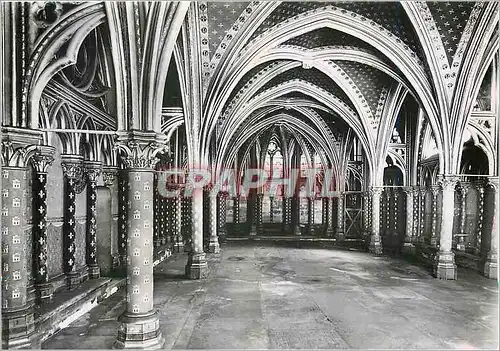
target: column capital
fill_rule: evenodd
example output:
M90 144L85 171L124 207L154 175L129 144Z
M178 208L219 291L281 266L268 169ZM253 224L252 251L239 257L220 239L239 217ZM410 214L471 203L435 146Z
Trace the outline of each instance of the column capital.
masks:
M454 191L456 186L459 181L459 177L455 175L448 175L442 174L444 175L441 175L438 181L438 183L444 191Z
M115 167L103 167L102 173L104 185L107 187L111 187L113 184L115 180L118 175L118 169Z
M3 166L18 167L23 168L27 166L27 162L36 150L42 139L42 135L40 131L36 130L24 129L12 127L2 127L2 150L1 157Z
M33 167L37 173L47 173L48 167L52 164L54 160L55 148L51 146L41 145L37 147L37 148L31 158L31 162Z
M84 172L87 177L88 177L89 181L95 182L102 171L102 165L100 161L85 161L84 164Z
M490 176L492 177L488 177L487 187L491 189L496 192L498 192L499 184L499 177L497 176Z
M403 192L407 195L411 194L413 195L414 190L412 186L406 186L402 188Z
M371 187L369 190L371 196L376 196L380 197L380 196L384 190L385 189L381 186L376 186L378 187Z
M61 164L64 176L69 179L78 180L82 178L84 173L83 162L83 156L79 155L74 155L64 154L60 156L62 160Z
M433 196L434 196L438 195L440 190L441 190L441 186L439 185L431 185L430 188L431 193L432 191Z
M123 132L119 133L115 147L120 153L122 161L126 169L144 169L153 170L158 161L157 154L168 152L168 146L166 143L166 136L152 132L146 132L132 131L130 132Z

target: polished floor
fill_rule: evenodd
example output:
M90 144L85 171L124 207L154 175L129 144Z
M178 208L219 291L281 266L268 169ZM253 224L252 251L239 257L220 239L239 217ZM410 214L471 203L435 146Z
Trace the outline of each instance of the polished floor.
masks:
M458 281L442 281L434 279L423 269L393 258L375 257L367 253L326 249L301 249L272 245L239 243L225 245L221 255L210 255L210 277L202 281L188 281L182 275L186 258L184 254L173 257L157 267L155 273L155 306L159 311L162 331L166 338L165 348L186 349L235 349L331 348L464 349L495 349L498 344L498 286L496 281L488 280L473 272L461 269ZM43 348L111 348L118 326L116 319L124 309L123 296L125 292L121 291L43 343Z

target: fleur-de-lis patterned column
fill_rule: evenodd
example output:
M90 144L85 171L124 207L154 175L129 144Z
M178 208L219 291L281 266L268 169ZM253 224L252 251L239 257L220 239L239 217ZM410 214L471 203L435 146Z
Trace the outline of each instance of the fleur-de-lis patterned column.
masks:
M371 219L372 226L371 231L371 235L369 249L370 252L376 255L382 255L382 247L380 235L380 200L383 189L382 187L372 187L370 190L372 210Z
M419 191L420 197L420 202L419 217L420 221L419 232L419 242L424 244L425 240L424 230L425 228L425 205L427 189L423 186L422 186Z
M409 252L412 250L413 246L414 212L413 204L414 202L414 191L412 187L404 187L403 190L405 194L406 198L405 207L406 223L404 243L403 246L403 250Z
M25 195L27 182L26 177L26 169L23 163L22 167L4 166L2 170L2 266L2 348L30 347L31 343L30 339L34 331L34 320L32 308L28 303L27 294L28 277L26 263L26 255L24 251L25 241L25 236L22 224L23 218L23 211L27 200Z
M211 253L220 253L220 249L219 240L217 234L218 221L217 214L217 195L212 193L212 191L209 191L206 200L208 200L209 212L208 220L209 224L208 229L209 227L209 246L208 251Z
M165 343L159 328L159 320L156 312L153 308L153 200L153 180L154 168L157 161L156 154L164 149L163 145L155 142L155 134L138 133L137 135L130 135L118 141L117 146L121 152L122 160L128 183L128 213L126 230L127 242L127 281L126 310L119 319L121 323L119 328L115 346L121 348L149 348L160 347Z
M437 199L439 192L440 188L438 185L434 185L430 187L430 188L432 196L432 220L431 235L430 244L434 247L438 246L437 245L437 231L436 233L437 225ZM453 215L452 217L449 218L453 218Z
M64 270L66 277L66 284L69 289L74 289L78 287L83 278L77 270L76 261L76 252L77 248L75 243L76 239L76 215L76 187L78 182L82 181L83 175L83 157L76 155L62 155L62 161L61 165L63 170L64 178L64 213L63 236L63 248Z
M118 199L118 207L119 205L119 194L117 190L118 186L118 169L114 167L104 167L103 169L102 176L103 182L106 187L110 189L110 193L112 198ZM110 240L111 242L111 247L115 249L112 252L112 265L113 269L114 269L120 266L119 245L120 219L120 215L118 213L118 222L116 228L112 225L111 230L112 228ZM116 183L116 187L114 186Z
M413 230L412 243L414 244L418 242L419 238L419 220L420 222L419 211L420 206L419 197L419 191L418 186L414 186L412 191L413 197L413 211L414 215L413 220Z
M36 297L38 303L42 303L50 301L53 295L53 288L49 281L47 265L47 170L54 160L53 156L55 151L54 147L42 146L39 150L31 159L34 172L33 175L33 185L32 189L33 203L33 261Z
M284 197L283 200L283 231L287 234L289 234L291 230L291 204L292 198L290 197Z
M308 204L308 231L309 235L314 235L314 223L315 203L315 198L311 197L309 197L307 198Z
M337 199L337 221L336 236L336 240L340 242L344 240L344 235L345 235L344 231L345 219L345 193L343 192L342 191Z
M257 233L261 234L262 233L263 221L263 194L258 192L257 197L255 204L256 207L254 211L256 229Z
M476 254L480 253L482 242L483 223L484 213L484 199L485 189L484 182L480 181L477 185L478 193L479 197L478 198L478 222L476 232L471 243Z
M274 223L274 197L272 196L269 197L270 207L269 219L270 223Z
M192 237L191 242L191 249L189 253L188 260L185 270L186 275L191 279L199 279L206 278L208 274L208 265L206 260L206 256L203 250L203 189L199 188L195 188L192 193L191 202Z
M182 202L181 195L173 197L174 207L174 239L175 237L174 244L174 251L178 253L183 251L184 245L182 234Z
M95 162L85 161L85 171L87 178L87 222L86 259L89 277L89 278L96 279L100 277L100 269L98 264L97 247L97 207L96 209L97 201L97 180L101 172L101 162Z
M499 183L498 177L490 177L487 185L491 201L489 202L491 214L488 233L490 241L487 247L488 251L487 251L484 269L484 274L487 278L498 279L498 229L499 207L498 193Z
M120 263L121 266L125 266L127 255L127 219L129 215L129 203L128 194L129 192L127 171L120 168L118 176L118 197L119 195L118 203L119 207L118 212L119 212L118 225L118 251Z
M439 251L436 257L434 269L434 273L437 278L442 279L453 280L457 278L457 273L454 258L454 254L452 250L453 221L452 221L454 209L454 194L456 185L458 181L458 177L450 175L443 175L440 181L440 184L442 188L442 212L439 242Z
M297 235L301 235L300 222L300 198L298 194L296 194L292 197L291 202L291 218L292 230L293 234Z
M334 235L333 220L333 197L328 197L330 198L326 198L326 207L325 205L326 213L326 236L329 237L333 237Z
M371 217L370 204L370 199L369 192L364 190L363 195L363 228L364 232L363 235L368 237L370 236L371 228L370 220L371 221L370 215Z
M470 184L466 182L460 182L458 188L460 192L460 220L458 237L456 240L457 244L456 245L457 250L461 251L465 251L465 238L467 235L465 232L466 219L467 211L467 194L470 188Z
M233 197L233 223L235 224L239 224L240 222L240 198L237 194L237 196Z
M219 241L221 242L225 242L225 239L227 235L226 224L226 220L227 212L226 214L228 193L226 192L220 192L218 198L218 216L217 214L218 221L218 225Z

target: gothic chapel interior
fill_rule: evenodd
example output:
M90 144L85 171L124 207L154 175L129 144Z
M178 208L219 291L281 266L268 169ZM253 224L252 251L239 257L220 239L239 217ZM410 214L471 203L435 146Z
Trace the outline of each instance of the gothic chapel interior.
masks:
M499 6L497 2L188 2L4 2L0 5L1 217L2 348L317 348L313 340L325 342L328 348L416 348L425 346L439 349L444 339L479 347L485 339L468 335L498 327L493 317L480 319L485 293L493 301L488 308L498 309L498 168ZM209 183L188 193L190 175L203 167L211 176L230 169L239 188L256 168L277 179L298 170L297 185L290 193L282 186L273 194L265 185L234 193ZM429 344L398 344L399 340L412 340L406 330L417 318L430 318L431 309L443 312L432 323L451 320L446 328L429 330ZM374 315L392 305L390 327L379 332L378 344L365 345L370 340L355 336L363 318L366 338L381 319ZM305 334L303 320L320 309L329 323ZM313 192L304 194L310 168L318 170L313 179ZM399 320L411 312L408 298L418 307L420 317ZM182 170L165 182L163 169ZM472 318L474 333L459 329ZM332 196L314 190L328 183ZM472 317L462 311L467 304L476 306ZM441 294L422 303L417 296ZM319 292L338 296L324 302ZM355 324L352 316L368 305ZM257 324L244 317L256 314ZM426 322L412 330L427 330ZM161 196L165 189L175 196Z

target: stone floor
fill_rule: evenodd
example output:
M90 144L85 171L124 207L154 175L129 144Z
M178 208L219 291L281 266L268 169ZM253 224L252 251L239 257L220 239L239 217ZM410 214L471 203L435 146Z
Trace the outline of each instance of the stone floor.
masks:
M498 298L498 286L496 281L488 280L473 272L461 269L457 281L442 281L432 278L425 270L396 259L375 256L360 252L322 249L301 249L263 244L232 243L225 246L221 254L210 256L210 278L202 281L188 281L183 276L186 255L173 256L155 269L155 306L159 311L161 327L166 339L165 348L186 349L211 349L354 348L442 349L447 348L472 349L495 349L498 344ZM123 296L125 292L121 291L45 342L43 348L110 348L115 338L118 325L116 319L124 309Z

